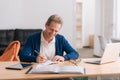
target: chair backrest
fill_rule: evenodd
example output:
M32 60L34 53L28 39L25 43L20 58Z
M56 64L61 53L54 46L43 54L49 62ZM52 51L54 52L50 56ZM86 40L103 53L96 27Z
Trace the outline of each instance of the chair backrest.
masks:
M101 49L104 51L105 47L107 43L106 39L102 36L98 36L99 41Z
M19 61L18 55L20 48L20 42L18 41L12 41L5 50L3 54L2 55L1 57L0 55L0 61Z

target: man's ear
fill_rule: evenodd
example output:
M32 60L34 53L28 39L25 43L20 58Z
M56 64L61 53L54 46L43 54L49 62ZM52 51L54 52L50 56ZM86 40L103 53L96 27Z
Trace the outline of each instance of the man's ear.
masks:
M45 28L48 26L45 22Z
M45 27L47 24L48 23L45 23Z

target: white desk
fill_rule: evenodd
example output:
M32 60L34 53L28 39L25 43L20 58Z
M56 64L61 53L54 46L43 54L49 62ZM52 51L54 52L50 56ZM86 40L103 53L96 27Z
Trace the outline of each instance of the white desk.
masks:
M5 67L13 64L17 63L19 62L0 62L0 80L9 80L7 79L16 80L24 80L25 78L25 80L29 79L27 80L32 79L44 79L57 78L61 78L74 77L89 76L97 76L110 75L114 75L118 74L116 75L120 74L120 60L117 61L112 63L111 63L100 65L99 65L84 63L82 60L79 64L80 66L85 67L86 71L86 73L84 74L25 74L26 72L29 68L27 68L23 70L11 70L5 69ZM73 65L73 64L67 61L64 62L59 64L59 66L66 65Z

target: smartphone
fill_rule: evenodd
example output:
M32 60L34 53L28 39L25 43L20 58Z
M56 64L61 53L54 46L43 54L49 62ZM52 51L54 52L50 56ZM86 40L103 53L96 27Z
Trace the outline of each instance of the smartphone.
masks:
M26 68L32 66L32 64L30 63L16 63L18 64L11 65L6 67L6 69L19 70L25 69Z

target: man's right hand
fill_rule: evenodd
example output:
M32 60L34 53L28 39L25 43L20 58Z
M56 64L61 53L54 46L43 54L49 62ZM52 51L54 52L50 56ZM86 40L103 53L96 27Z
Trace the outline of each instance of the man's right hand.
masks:
M43 63L47 61L47 57L40 54L40 55L37 56L36 61L38 63Z

